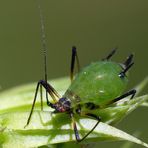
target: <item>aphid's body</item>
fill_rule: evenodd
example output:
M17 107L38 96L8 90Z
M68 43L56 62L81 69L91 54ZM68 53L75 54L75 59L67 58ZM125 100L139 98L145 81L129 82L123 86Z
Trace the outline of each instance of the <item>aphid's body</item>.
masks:
M123 69L121 65L117 63L109 61L100 61L91 64L84 68L78 73L70 86L66 92L64 96L65 97L70 99L72 107L75 107L76 105L88 103L94 103L94 104L99 106L103 106L110 101L121 95L124 91L127 85L128 80L127 77L122 78L121 79L119 75L120 73Z
M72 48L71 68L70 72L71 84L70 86L62 97L57 92L47 81L47 77L46 54L46 46L44 28L43 20L40 5L39 5L41 24L42 35L44 54L45 77L45 79L38 81L32 106L27 122L26 127L29 123L32 115L36 100L39 89L40 87L41 99L41 109L43 109L42 96L42 87L44 87L46 91L46 101L48 106L54 109L53 113L62 113L64 112L69 114L71 119L72 119L73 127L76 139L79 142L85 139L95 128L101 120L101 116L90 111L92 110L96 110L111 104L125 98L125 97L130 96L133 98L136 92L137 91L133 89L123 94L127 84L128 80L126 73L133 64L132 60L133 56L132 54L127 58L125 62L121 64L114 62L109 61L109 60L115 52L115 49L105 58L101 61L91 64L84 68L80 70L79 66L79 62L77 54L76 47ZM97 120L97 122L93 128L82 138L80 138L75 121L74 114L77 114L81 116L86 116L89 118L93 118ZM77 62L77 66L79 71L73 80L74 74L75 62ZM48 99L48 95L50 95L54 102L53 103Z
M121 64L109 61L109 58L114 54L115 50L112 51L104 60L97 62L93 63L82 69L77 73L74 80L73 79L75 63L75 58L77 61L77 65L79 70L79 62L76 50L76 47L72 48L71 72L71 82L72 82L70 86L62 97L58 94L54 88L47 82L47 75L45 71L45 80L41 80L38 82L33 103L32 108L27 122L27 126L29 124L34 107L39 87L42 88L42 86L46 89L46 97L47 105L54 109L53 113L60 113L64 112L69 114L71 119L72 119L75 136L77 141L81 141L87 137L94 129L99 123L101 119L100 116L92 112L92 110L103 108L128 96L131 96L131 100L133 98L136 92L136 90L131 90L124 94L123 93L125 89L128 82L128 79L126 73L128 70L133 64L132 60L133 56L132 54L127 58L125 62ZM78 114L81 116L93 117L94 118L98 121L94 127L81 139L80 139L74 117L74 114ZM55 103L51 103L48 99L48 97L47 92L51 96ZM42 94L41 92L41 103L42 101Z

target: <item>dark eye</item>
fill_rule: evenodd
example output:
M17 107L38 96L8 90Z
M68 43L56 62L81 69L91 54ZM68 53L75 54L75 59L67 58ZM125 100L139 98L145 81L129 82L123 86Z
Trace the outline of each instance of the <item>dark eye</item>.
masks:
M59 98L61 99L58 101L63 102L67 99L63 98Z

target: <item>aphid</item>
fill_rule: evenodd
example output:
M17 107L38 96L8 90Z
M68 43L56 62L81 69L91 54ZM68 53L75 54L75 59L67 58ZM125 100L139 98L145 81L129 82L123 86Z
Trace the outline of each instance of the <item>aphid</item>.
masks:
M46 91L46 100L48 106L54 109L53 113L62 113L64 112L68 114L72 121L75 135L77 141L79 142L85 139L95 128L99 123L101 121L101 117L98 115L90 113L91 109L92 110L103 108L120 100L128 96L131 96L131 100L134 96L137 90L133 89L123 94L128 82L128 77L127 72L131 67L134 64L132 60L134 56L131 54L122 64L110 61L110 58L115 54L116 48L106 57L102 60L91 64L81 69L80 70L79 61L76 48L74 45L72 48L72 53L70 73L71 84L63 96L60 96L56 90L47 82L47 77L46 54L46 46L43 20L40 6L39 6L41 22L42 35L44 54L45 75L45 79L38 81L33 102L29 117L28 118L26 126L29 124L33 111L39 89L40 87L41 97L41 108L42 106L42 86ZM74 114L78 114L80 116L85 116L89 118L93 118L97 120L97 123L92 128L84 137L80 138L78 129L75 121ZM75 63L77 63L78 73L74 76ZM48 94L49 94L55 103L50 102L48 98Z

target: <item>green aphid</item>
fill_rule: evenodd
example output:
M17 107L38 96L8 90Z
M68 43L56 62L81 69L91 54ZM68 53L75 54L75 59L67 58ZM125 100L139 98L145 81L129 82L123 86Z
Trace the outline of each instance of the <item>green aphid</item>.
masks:
M54 109L53 113L67 113L71 119L73 124L73 127L76 139L79 142L83 140L92 132L102 119L99 115L93 114L92 110L98 110L101 108L106 108L107 106L112 104L128 96L131 96L131 100L134 96L137 90L133 89L123 94L127 85L128 81L128 77L127 72L133 64L132 60L133 56L132 54L126 59L124 63L120 64L115 62L110 61L110 59L116 50L114 49L107 57L100 61L91 64L81 69L79 67L79 62L77 54L76 47L72 47L71 70L70 72L71 84L63 96L60 96L56 90L47 82L47 76L46 57L45 53L45 79L39 81L37 85L34 99L30 114L28 118L26 126L29 124L33 111L39 88L41 93L41 108L42 106L42 87L44 87L46 91L46 100L48 106ZM95 125L84 137L80 138L76 123L75 121L74 114L84 117L93 118L97 120L97 122ZM75 62L77 62L78 72L74 77ZM54 103L50 102L48 98L48 94L53 98Z

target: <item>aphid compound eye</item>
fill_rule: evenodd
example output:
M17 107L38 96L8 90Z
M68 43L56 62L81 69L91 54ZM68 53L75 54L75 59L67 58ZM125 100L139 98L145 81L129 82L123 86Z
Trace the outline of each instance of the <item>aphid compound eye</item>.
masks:
M61 98L60 97L59 102L65 102L66 100L66 98Z

